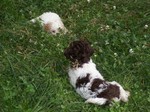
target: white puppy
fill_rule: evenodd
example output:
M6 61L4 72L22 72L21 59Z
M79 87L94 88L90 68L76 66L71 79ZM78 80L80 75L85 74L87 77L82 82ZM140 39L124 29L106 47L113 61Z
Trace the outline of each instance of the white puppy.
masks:
M56 33L61 33L61 32L65 34L67 31L67 30L64 25L61 19L58 14L51 12L46 12L44 13L38 17L35 18L30 21L34 23L37 21L39 21L43 27L44 29L45 30L50 33L54 35L58 34Z
M94 51L93 49L88 42L84 40L79 40L81 41L75 41L71 43L67 49L65 49L64 55L65 55L67 59L69 59L72 63L72 65L70 66L68 74L69 74L70 82L75 89L76 89L77 93L81 95L81 97L85 98L87 103L91 103L101 105L109 104L113 101L118 102L116 101L120 101L127 102L128 100L129 95L130 95L128 91L124 90L122 86L118 83L114 81L110 82L106 81L97 69L95 64L92 60L91 57Z

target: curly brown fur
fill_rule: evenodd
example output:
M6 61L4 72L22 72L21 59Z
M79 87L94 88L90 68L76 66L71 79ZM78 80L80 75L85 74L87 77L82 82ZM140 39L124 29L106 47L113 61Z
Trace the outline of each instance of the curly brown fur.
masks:
M81 67L83 63L87 63L90 59L90 57L94 52L93 48L90 46L89 42L88 42L85 40L78 40L80 41L75 41L71 43L69 47L66 49L65 48L64 54L68 60L69 59L71 62L75 62L78 61L78 62Z

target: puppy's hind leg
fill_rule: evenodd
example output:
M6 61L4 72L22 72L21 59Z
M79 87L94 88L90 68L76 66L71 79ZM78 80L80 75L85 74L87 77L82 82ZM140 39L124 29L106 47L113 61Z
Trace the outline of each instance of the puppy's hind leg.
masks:
M130 92L123 89L123 87L118 83L114 81L112 82L111 83L111 84L119 86L120 90L120 97L121 101L126 102L128 101L128 97L130 96Z
M104 98L90 98L85 101L87 103L91 103L95 104L102 105L106 104L108 100Z

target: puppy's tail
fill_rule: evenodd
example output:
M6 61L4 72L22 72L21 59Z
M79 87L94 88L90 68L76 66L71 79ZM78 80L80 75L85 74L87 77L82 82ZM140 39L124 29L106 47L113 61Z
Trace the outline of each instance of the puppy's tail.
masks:
M91 103L100 105L104 105L108 103L108 99L102 98L90 98L86 100L86 103Z

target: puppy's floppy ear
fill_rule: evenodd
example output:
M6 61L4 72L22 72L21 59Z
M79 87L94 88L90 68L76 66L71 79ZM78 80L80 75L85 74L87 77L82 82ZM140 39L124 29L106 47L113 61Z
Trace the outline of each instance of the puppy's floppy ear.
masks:
M49 23L44 24L44 30L48 32L50 32L50 31L52 28L52 23L49 22Z

